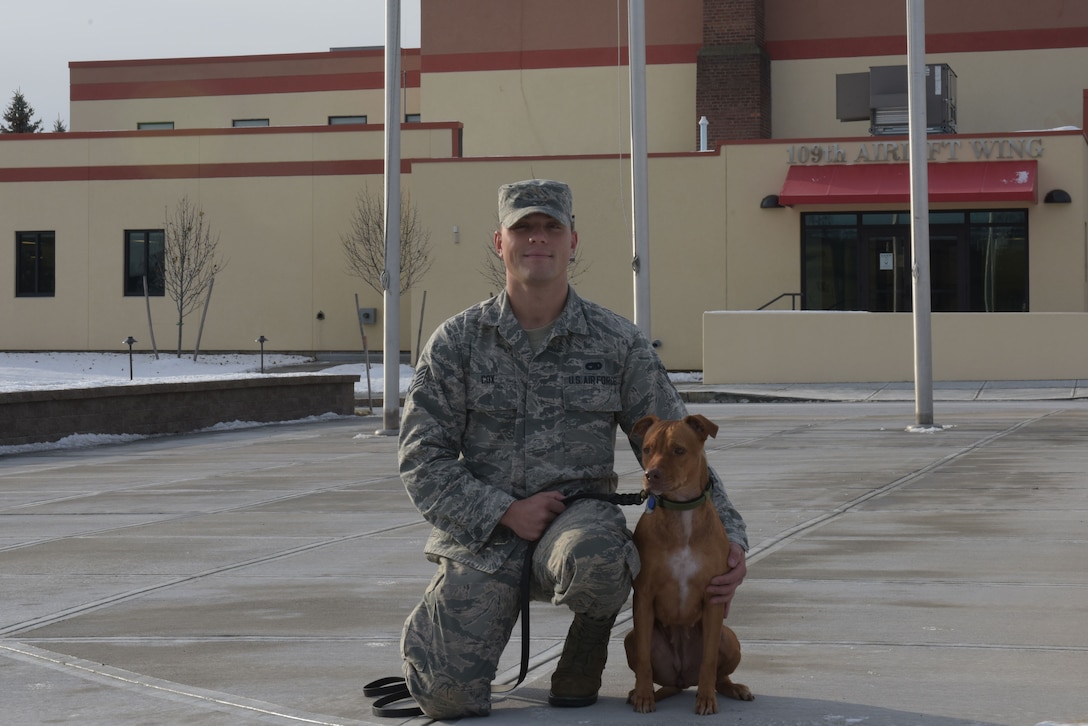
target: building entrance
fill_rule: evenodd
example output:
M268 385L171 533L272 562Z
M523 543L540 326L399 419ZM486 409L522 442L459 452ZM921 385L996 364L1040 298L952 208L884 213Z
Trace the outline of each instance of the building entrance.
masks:
M907 212L813 213L802 215L802 290L805 310L860 310L874 312L911 312L913 288L910 216ZM930 216L930 267L931 309L935 312L1025 312L1029 310L1027 210L933 211Z

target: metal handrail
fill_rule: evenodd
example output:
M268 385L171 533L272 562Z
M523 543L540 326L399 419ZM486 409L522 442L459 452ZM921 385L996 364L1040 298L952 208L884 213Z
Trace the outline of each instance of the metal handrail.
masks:
M799 299L803 302L803 294L798 292L798 293L787 292L779 295L765 304L756 309L761 310L765 309L779 300L786 297L791 298L791 310L796 310Z

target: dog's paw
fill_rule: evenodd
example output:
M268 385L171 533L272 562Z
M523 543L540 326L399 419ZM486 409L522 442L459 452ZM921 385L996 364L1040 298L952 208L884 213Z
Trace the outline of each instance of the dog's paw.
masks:
M629 693L627 702L633 705L633 710L638 713L650 713L656 711L655 698L652 691L647 695L641 694L636 694L636 689L632 689Z
M732 682L727 680L727 681L718 685L718 692L727 697L743 701L753 701L756 697L746 685Z
M713 692L708 696L697 692L695 711L696 715L710 715L718 713L718 705L716 696Z

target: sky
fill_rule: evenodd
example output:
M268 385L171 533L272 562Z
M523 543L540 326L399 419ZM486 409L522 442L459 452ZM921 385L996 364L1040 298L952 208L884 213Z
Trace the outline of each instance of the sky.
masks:
M149 2L145 0L31 0L14 3L2 12L3 41L0 45L0 108L6 111L16 90L20 89L46 131L51 131L58 116L69 127L69 62L316 52L323 52L335 47L384 46L386 0L309 0L305 2L263 2L259 0L186 0L182 2ZM401 0L401 47L418 48L420 44L420 0Z

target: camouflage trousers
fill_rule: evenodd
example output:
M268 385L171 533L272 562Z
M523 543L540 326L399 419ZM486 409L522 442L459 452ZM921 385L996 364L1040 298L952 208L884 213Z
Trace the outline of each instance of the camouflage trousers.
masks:
M491 708L491 683L496 674L499 659L509 640L520 611L520 582L528 543L524 543L494 575L443 558L422 600L406 620L401 642L405 674L409 690L426 715L436 720L489 715ZM625 604L640 562L623 514L615 505L593 500L582 500L571 505L552 523L537 544L532 563L531 598L569 607L574 613L596 618L612 617Z

